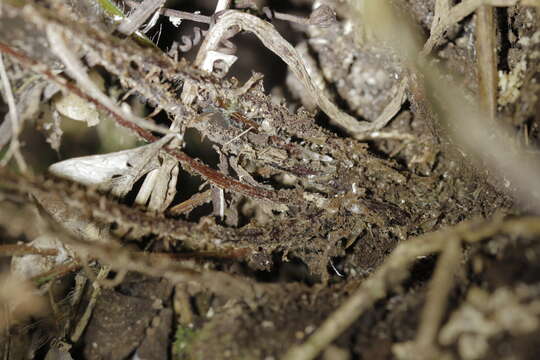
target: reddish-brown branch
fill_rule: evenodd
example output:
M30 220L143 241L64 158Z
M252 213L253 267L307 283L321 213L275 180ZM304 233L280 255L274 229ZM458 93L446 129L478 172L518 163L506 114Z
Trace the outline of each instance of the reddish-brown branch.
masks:
M64 88L80 97L94 104L101 110L111 115L118 124L131 130L138 134L143 139L150 143L159 140L151 132L125 119L119 114L111 110L92 97L86 94L75 84L68 81L64 78L54 74L43 64L29 57L25 54L0 41L0 52L2 52L16 58L22 64L28 67ZM279 198L276 192L254 187L231 178L223 174L192 158L180 150L165 148L168 153L178 159L183 166L188 170L200 175L218 187L228 190L240 193L247 196L283 203L285 200Z

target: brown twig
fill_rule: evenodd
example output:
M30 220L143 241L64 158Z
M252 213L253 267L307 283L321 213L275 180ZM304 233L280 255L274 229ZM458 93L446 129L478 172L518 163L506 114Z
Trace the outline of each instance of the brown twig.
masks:
M51 229L61 241L71 246L78 251L91 253L93 257L119 271L136 271L147 275L166 278L174 284L190 281L196 281L208 287L217 294L229 297L240 297L246 299L253 299L263 288L249 280L216 271L207 270L199 271L185 263L181 265L176 261L167 257L159 257L159 260L146 253L136 252L113 245L97 242L88 242L75 237L67 231L58 228L55 224L51 224Z
M101 104L107 108L108 112L115 113L124 119L133 123L143 128L165 134L169 133L169 131L160 126L155 125L144 119L139 118L133 114L128 113L116 105L113 100L106 96L92 80L88 76L84 67L75 54L70 49L64 38L61 28L49 24L46 29L47 36L53 53L64 63L71 76L75 78L81 88Z
M81 264L76 261L71 261L71 262L59 265L50 270L32 277L30 280L37 285L41 285L55 278L58 278L66 275L70 273L78 270L81 268Z
M478 8L476 12L476 50L479 91L479 95L482 109L487 115L491 121L495 121L497 106L497 89L498 85L497 64L496 37L496 29L494 15L494 10L492 6L485 5Z
M54 256L58 255L58 250L54 249L49 249L39 248L32 246L24 244L8 244L6 245L0 245L0 256L14 256L31 255Z
M436 339L441 322L444 316L449 294L454 284L454 280L461 258L461 239L458 237L450 237L443 249L434 274L430 282L425 304L421 317L421 323L416 337L415 344L418 351L423 351L431 353L436 351Z
M88 95L79 88L76 84L69 82L64 78L53 73L46 65L28 57L23 53L0 41L0 52L7 54L14 57L23 65L41 75L42 75L62 88L92 103L101 110L102 110L108 113L121 125L133 131L143 138L144 138L152 133L124 119L122 115L112 111L96 99ZM162 133L165 130L161 129Z
M159 139L150 132L134 123L124 119L122 115L111 110L99 101L83 92L77 85L69 82L62 77L54 74L44 65L30 58L21 52L0 41L0 52L8 54L18 59L20 63L28 67L32 70L44 76L58 85L63 88L94 104L100 109L110 114L115 121L120 125L133 131L149 143L157 141ZM166 147L165 151L180 161L184 166L187 171L191 171L198 174L218 187L231 191L237 192L247 196L279 203L287 203L287 199L282 199L276 192L252 186L231 178L190 157L182 151ZM169 132L170 131L161 129L163 131Z

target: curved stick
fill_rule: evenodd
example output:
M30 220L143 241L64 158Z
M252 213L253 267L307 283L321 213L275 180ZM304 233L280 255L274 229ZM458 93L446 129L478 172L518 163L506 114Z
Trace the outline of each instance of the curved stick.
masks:
M251 32L256 35L265 46L281 58L291 69L294 74L301 82L305 88L314 98L318 106L337 124L353 135L358 135L375 130L380 129L379 124L375 124L367 122L360 122L356 119L342 111L321 92L318 89L310 77L301 58L291 44L284 39L274 27L273 25L253 15L235 10L229 10L221 14L219 19L209 32L201 46L199 53L195 61L195 65L200 67L204 61L205 54L212 50L216 50L220 42L230 28L237 26L243 30Z

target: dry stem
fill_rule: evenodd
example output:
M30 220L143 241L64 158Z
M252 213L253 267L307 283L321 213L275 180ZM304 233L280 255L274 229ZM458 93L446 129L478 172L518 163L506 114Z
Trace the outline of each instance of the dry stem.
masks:
M200 66L204 61L205 54L212 50L216 49L228 30L234 27L238 27L246 31L251 32L257 36L264 46L273 52L284 61L314 99L318 105L330 118L330 119L350 133L355 136L362 137L367 133L381 128L379 123L375 123L360 122L353 117L343 112L320 91L309 75L301 58L296 51L279 33L271 24L255 16L239 11L229 10L219 17L219 21L212 27L201 46L199 53L194 63ZM403 101L400 96L398 101Z
M493 7L485 5L478 8L476 12L476 39L477 61L479 88L479 95L483 110L492 122L495 119L497 107L497 88L498 84L497 65L496 38L496 31Z
M59 253L57 249L49 248L51 249L38 248L33 246L20 244L5 244L0 246L0 256L13 256L32 255L51 256L55 256Z
M436 337L445 311L449 293L454 285L455 273L459 266L461 257L461 239L458 237L453 237L448 239L437 264L436 270L430 283L425 305L422 314L421 322L416 339L416 346L418 346L418 350L426 351L430 352L436 348Z
M0 76L2 81L2 85L5 93L5 97L9 108L9 115L11 123L11 141L9 149L0 163L0 166L6 166L12 156L14 156L17 162L18 167L23 173L27 172L28 168L24 159L20 151L19 135L21 130L21 125L19 122L18 112L10 83L6 71L2 54L0 54Z
M427 56L431 52L433 48L439 44L448 28L454 24L462 20L466 17L470 15L480 7L486 5L502 7L515 5L519 0L465 0L450 8L448 5L448 0L441 0L436 3L436 8L434 25L431 29L431 33L429 39L427 40L421 53L423 56Z

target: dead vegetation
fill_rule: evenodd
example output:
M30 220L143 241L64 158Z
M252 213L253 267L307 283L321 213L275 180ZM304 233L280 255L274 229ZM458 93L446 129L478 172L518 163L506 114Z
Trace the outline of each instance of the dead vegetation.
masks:
M488 359L492 358L533 359L540 352L539 295L540 220L539 165L538 71L540 35L537 1L493 0L292 1L278 10L256 1L197 2L196 9L211 15L190 12L187 4L172 1L48 0L1 0L0 5L0 70L3 120L0 126L0 252L2 256L0 286L0 353L3 359L167 359ZM287 67L287 77L265 62L244 65L267 50ZM244 34L252 34L265 50L251 50L254 42ZM208 29L191 27L193 21ZM265 89L265 80L276 85Z

